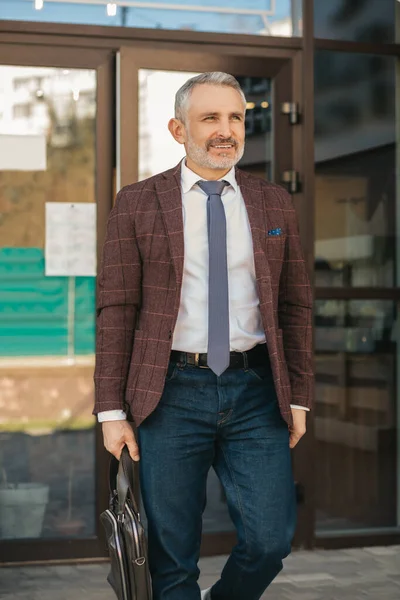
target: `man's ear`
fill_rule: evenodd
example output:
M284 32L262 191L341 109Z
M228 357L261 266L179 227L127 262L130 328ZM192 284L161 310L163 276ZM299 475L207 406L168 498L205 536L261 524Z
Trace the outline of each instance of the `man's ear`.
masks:
M171 118L168 124L168 128L171 134L174 138L179 144L184 144L186 140L185 126L179 119Z

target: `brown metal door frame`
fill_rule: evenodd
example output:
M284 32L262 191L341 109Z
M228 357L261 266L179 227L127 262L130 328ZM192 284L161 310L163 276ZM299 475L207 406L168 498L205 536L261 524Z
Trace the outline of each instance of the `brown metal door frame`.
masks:
M309 236L313 224L305 205L312 206L313 167L312 156L312 126L313 112L309 105L306 112L304 106L306 96L311 102L310 92L306 93L304 82L304 62L302 50L289 48L220 47L217 53L183 43L181 50L160 48L156 43L152 49L129 46L121 46L119 60L120 96L119 107L121 124L119 138L119 181L122 186L138 180L139 139L139 69L146 69L198 72L211 71L223 71L238 75L269 77L274 81L273 117L274 161L274 179L279 184L282 170L293 169L299 172L302 183L300 192L292 197L298 211L303 244L310 269L313 263L313 243ZM303 497L299 504L297 532L294 545L312 548L314 535L313 470L307 466L312 464L313 435L311 426L310 432L294 452L294 473ZM234 533L211 533L203 536L202 555L229 553L235 540ZM298 102L301 114L300 123L294 126L289 124L289 117L280 113L280 104L285 101ZM310 132L305 134L306 127Z
M107 217L112 206L113 196L113 172L114 142L113 125L114 103L114 56L111 50L105 50L86 48L84 52L79 48L56 46L51 48L38 44L31 45L0 43L0 65L93 69L97 73L96 116L96 184L97 222L97 240L98 258L102 249ZM107 480L108 460L102 442L100 426L96 425L95 439L96 473L95 503L96 521L96 535L91 539L69 539L0 540L0 563L7 563L88 558L106 556L106 550L98 515L107 506L108 490Z

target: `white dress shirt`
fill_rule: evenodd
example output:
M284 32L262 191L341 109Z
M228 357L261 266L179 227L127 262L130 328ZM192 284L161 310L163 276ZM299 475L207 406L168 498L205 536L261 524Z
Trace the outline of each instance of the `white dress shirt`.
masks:
M183 159L181 175L185 252L180 306L173 336L172 349L192 353L206 353L208 344L208 262L207 195L197 184L200 177L188 168ZM230 343L230 351L246 351L261 343L266 342L261 316L257 291L252 238L250 226L244 200L235 177L235 169L233 168L222 179L230 184L224 188L221 197L225 210L227 226L227 250L229 297ZM126 419L125 413L119 410L99 412L98 421L117 420ZM292 408L306 409L292 404Z

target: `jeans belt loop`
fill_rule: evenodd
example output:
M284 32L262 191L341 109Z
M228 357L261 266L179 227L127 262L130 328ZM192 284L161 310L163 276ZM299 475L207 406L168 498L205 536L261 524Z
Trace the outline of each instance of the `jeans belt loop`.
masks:
M184 352L180 352L180 355L177 363L178 367L182 368L186 367L187 363L187 353Z
M247 352L242 352L243 357L244 369L245 370L247 371L248 369L248 359Z

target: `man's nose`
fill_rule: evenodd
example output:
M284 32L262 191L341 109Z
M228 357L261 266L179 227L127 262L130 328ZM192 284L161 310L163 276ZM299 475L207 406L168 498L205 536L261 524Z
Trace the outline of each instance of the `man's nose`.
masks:
M230 122L228 118L227 120L221 120L219 124L219 136L224 138L225 139L230 138L232 134Z

